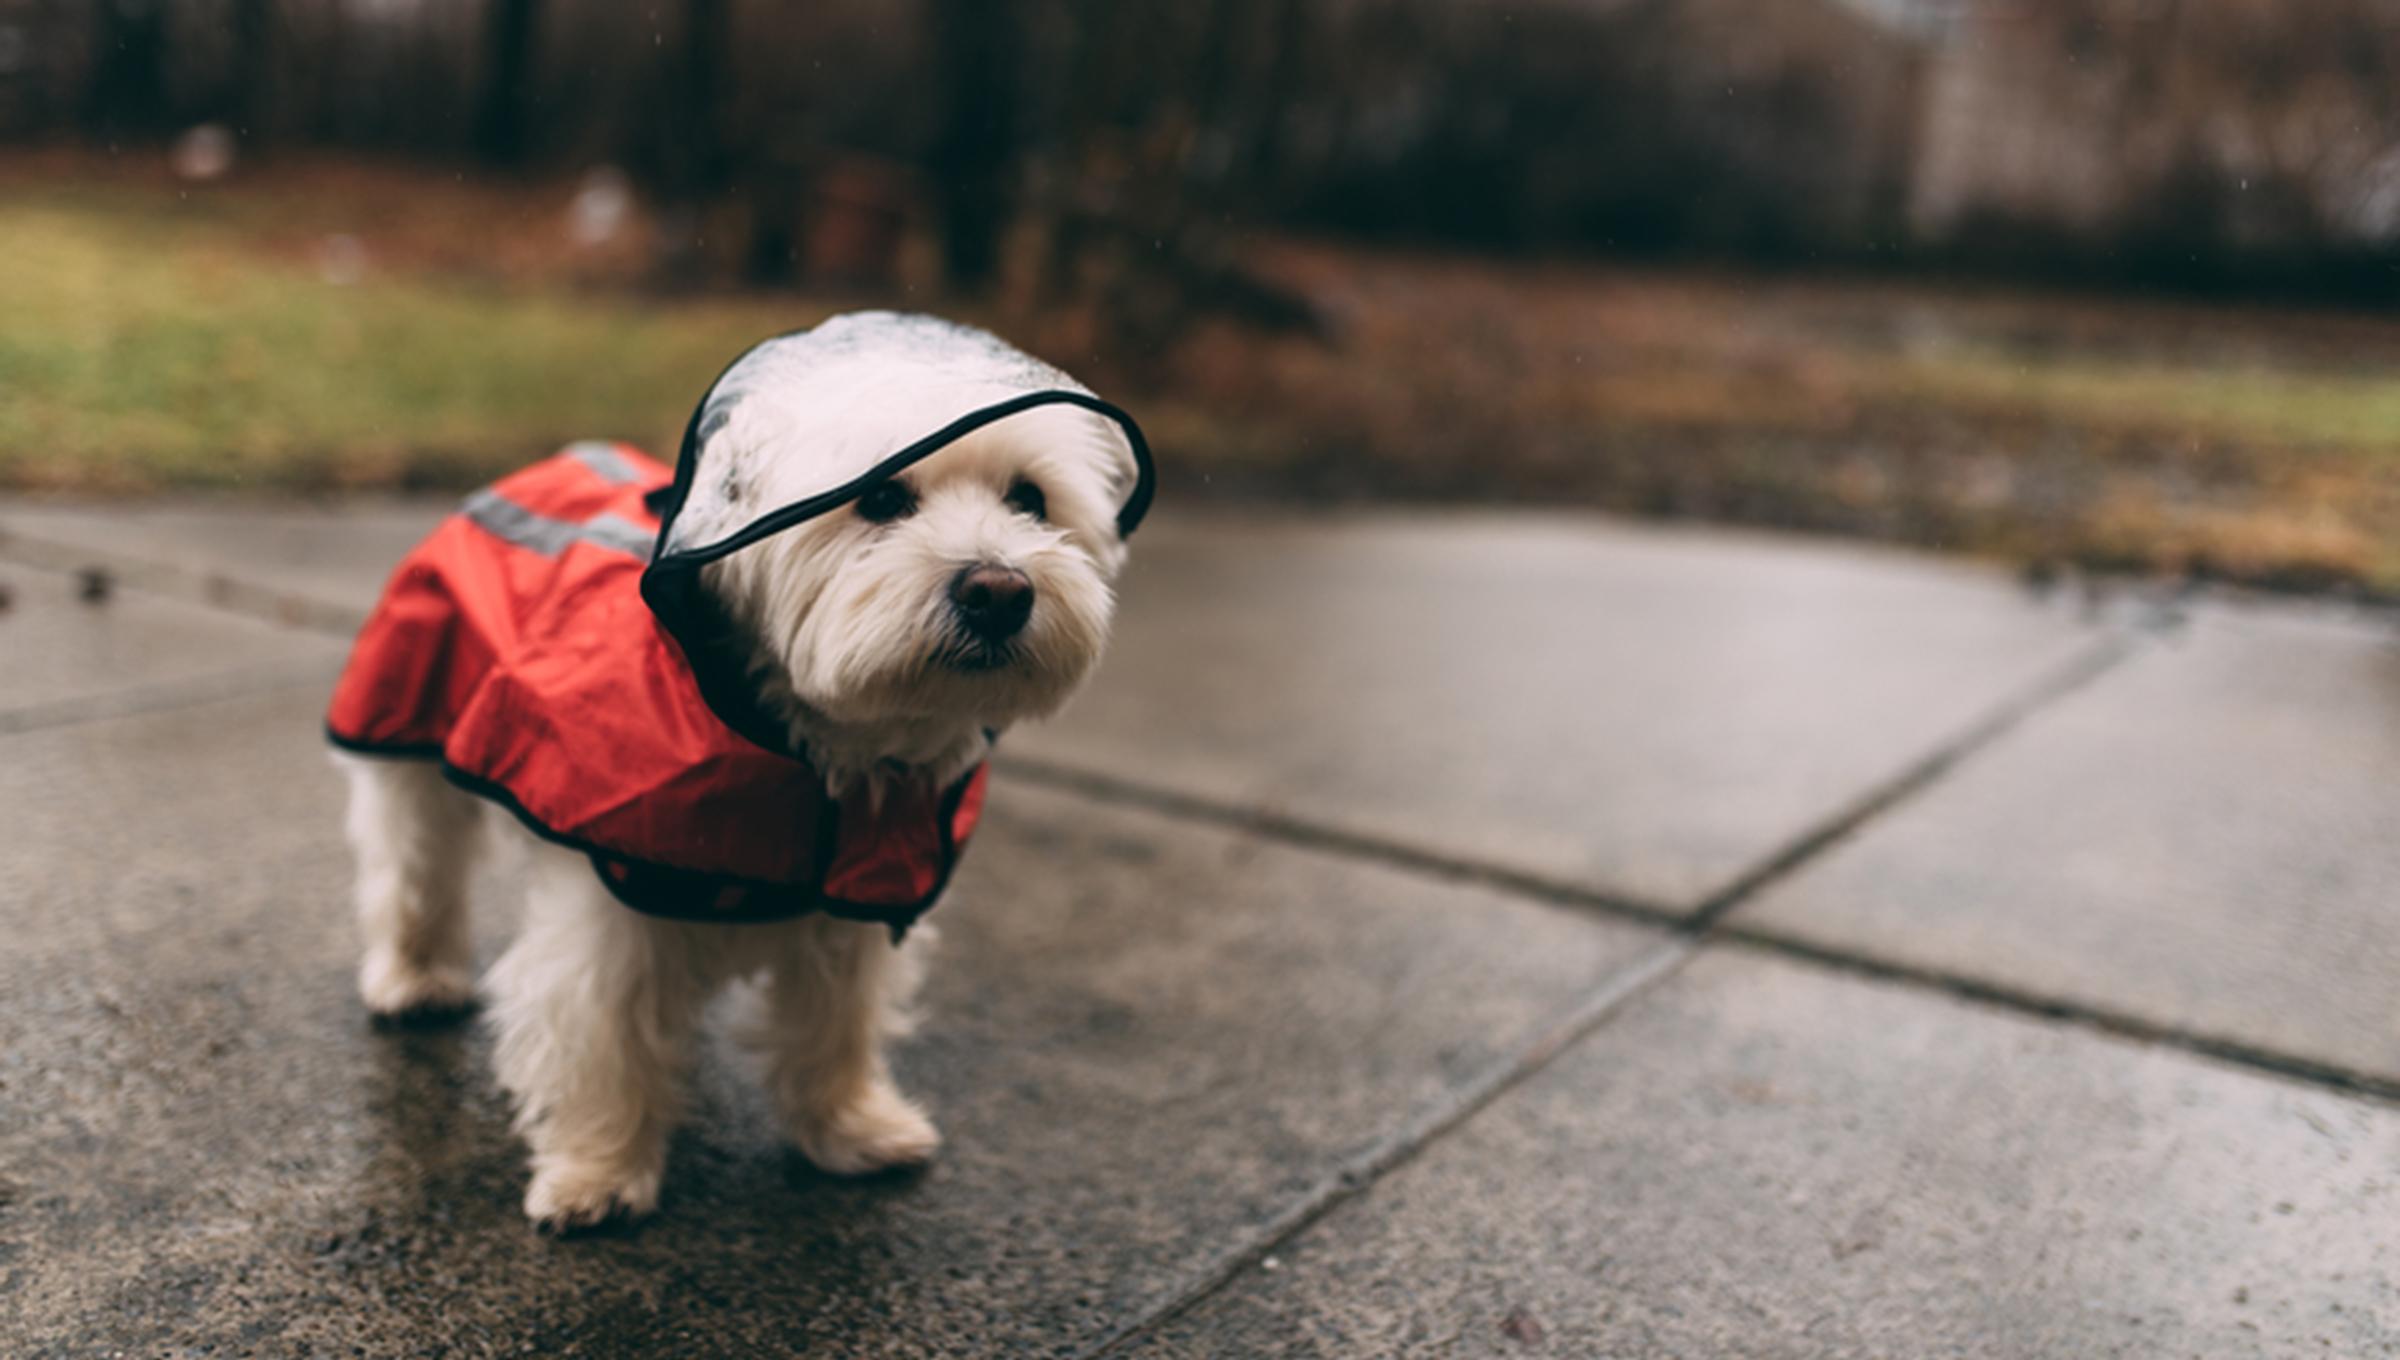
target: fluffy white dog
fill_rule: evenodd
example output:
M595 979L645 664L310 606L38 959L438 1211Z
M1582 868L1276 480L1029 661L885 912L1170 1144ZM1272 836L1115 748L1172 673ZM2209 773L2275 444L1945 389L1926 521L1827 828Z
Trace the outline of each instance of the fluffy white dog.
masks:
M1067 378L982 333L923 318L876 313L847 317L755 349L719 379L694 416L662 552L722 542L780 508L834 502L694 570L725 673L815 774L829 799L875 801L910 781L948 788L980 763L999 730L1056 709L1089 673L1105 645L1125 533L1147 499L1147 459L1129 422L1100 402L1036 404L977 427L887 476L891 455L952 421L1031 391L1084 393ZM592 847L541 825L519 801L460 773L455 756L391 746L336 754L349 780L366 1006L385 1018L459 1009L474 994L465 887L476 849L499 837L523 848L529 883L522 931L483 979L499 1072L533 1156L524 1212L547 1229L646 1214L658 1204L668 1134L678 1118L680 1074L703 1005L729 981L756 979L757 1006L744 1028L792 1141L821 1169L850 1175L926 1161L940 1140L926 1113L895 1086L880 1045L903 1027L926 933L818 911L753 925L711 921L706 901L666 918L630 908L596 868ZM525 543L608 545L605 515Z

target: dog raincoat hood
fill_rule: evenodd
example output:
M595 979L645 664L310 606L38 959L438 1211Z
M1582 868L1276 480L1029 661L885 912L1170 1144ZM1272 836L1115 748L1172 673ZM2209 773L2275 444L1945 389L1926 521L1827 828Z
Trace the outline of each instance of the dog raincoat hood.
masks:
M832 796L806 754L754 705L738 666L713 645L721 623L698 579L703 565L853 500L865 490L982 426L1040 405L1070 405L1093 413L1123 467L1118 533L1130 533L1146 511L1154 483L1147 449L1132 419L1057 372L986 334L927 318L868 312L761 343L730 366L694 409L674 472L625 445L577 444L476 493L403 560L360 634L334 695L326 726L334 744L364 754L439 759L452 782L510 808L535 834L585 852L618 899L649 914L722 922L777 920L815 910L905 929L935 903L980 812L987 771L980 765L943 789L894 781L867 795ZM742 474L766 458L803 467L811 484L762 508Z

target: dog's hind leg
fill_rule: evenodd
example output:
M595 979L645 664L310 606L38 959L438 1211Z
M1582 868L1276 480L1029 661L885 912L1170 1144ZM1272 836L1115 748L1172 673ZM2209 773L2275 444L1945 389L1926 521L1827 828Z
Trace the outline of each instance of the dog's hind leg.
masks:
M908 994L913 988L916 960L890 943L883 927L818 916L795 923L768 972L760 1012L742 1037L765 1058L767 1083L792 1139L821 1170L847 1176L924 1163L939 1149L939 1134L924 1112L895 1086L880 1049L884 1035L905 1028Z
M516 1100L516 1126L531 1146L533 1177L523 1205L528 1216L545 1229L568 1230L646 1214L656 1206L669 1134L681 1108L683 1058L709 989L694 962L687 932L696 929L643 916L614 901L584 855L537 843L528 854L529 889L524 930L490 972L487 983L497 1035L495 1062L499 1080Z
M375 1015L396 1018L440 1015L464 1010L473 996L472 953L465 884L481 838L482 811L472 796L449 785L433 761L371 758L336 752L335 762L351 786L347 830L356 860L356 905L366 946L358 981L365 1004Z

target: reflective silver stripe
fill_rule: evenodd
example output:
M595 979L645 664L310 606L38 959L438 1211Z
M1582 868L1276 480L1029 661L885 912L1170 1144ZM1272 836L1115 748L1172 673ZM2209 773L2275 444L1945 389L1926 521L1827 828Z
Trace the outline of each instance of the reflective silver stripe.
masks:
M646 561L651 557L657 532L611 512L600 515L579 526L580 535L587 541L628 553Z
M644 480L642 474L611 444L600 441L582 441L569 446L567 453L610 484L631 484Z
M460 511L472 522L502 540L549 557L560 556L575 542L585 542L648 560L655 536L653 532L612 512L579 524L537 514L488 489L470 495Z

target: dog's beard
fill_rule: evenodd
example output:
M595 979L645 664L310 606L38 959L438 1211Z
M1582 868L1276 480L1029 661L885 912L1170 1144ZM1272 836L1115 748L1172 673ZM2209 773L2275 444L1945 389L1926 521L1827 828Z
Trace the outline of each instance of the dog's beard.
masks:
M847 569L792 632L784 661L800 700L832 720L846 722L955 718L993 729L1053 712L1079 685L1099 655L1111 610L1108 586L1064 551L1053 559L1018 559L1035 590L1035 604L1023 630L1004 640L990 641L971 632L948 603L949 582L967 564L943 557L888 570L870 562Z

